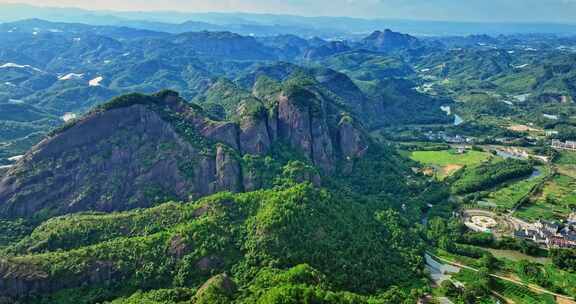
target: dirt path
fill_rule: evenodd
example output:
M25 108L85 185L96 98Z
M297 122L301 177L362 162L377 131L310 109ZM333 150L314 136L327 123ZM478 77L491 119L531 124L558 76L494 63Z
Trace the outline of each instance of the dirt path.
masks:
M576 301L572 300L570 300L562 298L557 298L557 303L560 304L576 304Z
M447 165L442 168L444 178L445 177L447 177L451 175L455 172L459 170L464 167L461 165L454 164L451 164Z
M508 298L507 298L499 293L495 291L491 290L492 293L501 299L503 299L508 304L515 304L517 303L512 300Z

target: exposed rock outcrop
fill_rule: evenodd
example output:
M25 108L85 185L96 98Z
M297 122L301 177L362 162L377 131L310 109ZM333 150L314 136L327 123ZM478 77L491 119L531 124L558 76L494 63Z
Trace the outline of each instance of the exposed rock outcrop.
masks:
M234 152L228 150L223 146L217 146L216 159L216 188L210 192L230 191L234 192L238 192L242 190L241 171L239 160L235 156Z
M105 212L150 206L170 199L188 200L222 191L237 192L262 188L262 173L243 169L242 155L249 154L263 156L270 152L273 143L285 144L295 151L300 151L306 159L327 174L333 171L339 157L360 157L368 142L353 124L338 124L338 106L304 87L280 92L275 103L269 109L252 102L250 111L243 111L240 105L238 122L212 121L198 107L188 105L173 92L154 95L126 95L89 114L73 125L49 137L36 146L0 179L0 215L6 217L48 216L90 210Z
M269 152L273 138L270 135L268 130L266 113L244 114L240 111L241 113L239 125L239 140L241 147L241 152L244 154L263 155Z
M353 126L353 124L350 118L344 117L340 123L338 132L339 138L339 144L342 152L342 156L347 160L354 158L358 158L364 156L368 148L367 141L361 131Z
M86 210L112 211L129 208L129 204L136 201L138 206L143 207L151 205L155 195L161 195L161 192L170 192L179 197L186 197L191 189L199 194L208 193L208 189L195 184L185 178L181 168L188 158L214 162L180 137L171 125L163 120L158 114L142 105L135 105L128 107L91 114L72 127L61 133L48 138L32 149L0 182L0 210L3 215L25 216L41 211L52 213L65 213ZM196 167L194 174L210 177L210 168ZM145 193L154 191L158 193Z
M78 281L87 284L102 284L102 282L110 282L119 278L120 274L113 262L107 261L93 261L89 266L90 270L83 273L76 274L60 280L48 280L49 274L41 270L35 268L35 266L28 264L21 264L11 261L4 261L0 260L0 284L1 296L6 298L7 303L15 303L12 299L28 296L45 293L56 290L74 287L78 285Z
M299 96L288 96L283 93L279 96L278 103L278 123L278 137L287 142L293 147L299 148L303 152L306 157L311 158L312 144L310 109L307 104L297 104ZM311 95L304 97L307 98L314 98L307 90L302 93Z
M237 286L235 282L226 274L221 274L215 276L211 278L202 285L198 290L194 297L194 303L207 303L207 299L206 301L205 298L209 298L211 295L216 294L226 297L231 298L237 290Z
M179 260L189 253L190 249L188 245L186 243L184 238L180 235L174 235L170 241L170 244L168 250L169 255L173 258L177 260Z
M197 261L195 265L198 270L202 273L204 274L208 274L212 271L214 271L220 268L224 265L224 263L223 259L217 256L206 256Z

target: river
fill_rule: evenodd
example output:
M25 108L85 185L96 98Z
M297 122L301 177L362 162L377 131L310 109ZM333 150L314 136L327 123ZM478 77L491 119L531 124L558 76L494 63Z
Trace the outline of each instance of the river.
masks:
M457 114L455 114L454 117L454 126L458 126L464 123L464 120Z
M525 160L528 158L523 156L522 156L505 151L496 149L496 151L495 149L497 155L503 158L509 158L521 160ZM542 171L538 167L534 167L534 171L532 173L529 178L530 179L536 178L542 175Z
M454 120L453 125L456 126L460 125L465 122L464 121L460 115L454 113ZM453 114L451 106L447 105L448 106L441 106L440 109L441 110L446 113L446 115L450 116Z

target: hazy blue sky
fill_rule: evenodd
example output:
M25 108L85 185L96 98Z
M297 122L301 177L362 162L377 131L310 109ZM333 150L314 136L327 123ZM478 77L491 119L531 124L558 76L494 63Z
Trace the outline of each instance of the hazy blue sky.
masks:
M162 10L195 11L260 12L313 15L352 16L391 18L484 21L535 21L558 22L575 22L576 10L576 0L206 0L202 1L194 0L147 0L141 1L129 0L0 0L0 3L15 2L49 6L69 6L93 9L133 10Z

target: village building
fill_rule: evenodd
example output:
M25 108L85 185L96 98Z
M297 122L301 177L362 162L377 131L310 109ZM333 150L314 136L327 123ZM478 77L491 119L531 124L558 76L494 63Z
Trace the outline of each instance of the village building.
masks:
M461 135L457 134L455 135L451 135L445 134L447 133L443 131L437 132L428 131L425 135L428 140L433 141L440 141L448 143L457 144L470 144L475 142L476 140L475 138Z
M551 146L555 149L563 150L576 151L576 141L569 141L563 142L559 140L553 140Z
M517 230L514 233L514 237L532 241L541 246L549 248L576 248L576 223L567 223L563 225L547 221L540 220L535 223Z
M456 149L456 153L459 154L464 154L466 152L467 148L466 146L458 146Z
M495 150L497 154L506 158L525 159L529 159L530 155L526 150L517 148L515 147L502 147L495 149Z
M567 223L572 225L576 225L576 212L572 212L568 217L567 219Z

